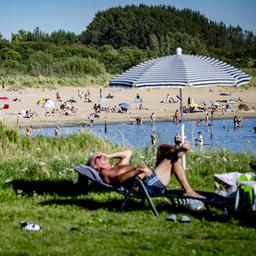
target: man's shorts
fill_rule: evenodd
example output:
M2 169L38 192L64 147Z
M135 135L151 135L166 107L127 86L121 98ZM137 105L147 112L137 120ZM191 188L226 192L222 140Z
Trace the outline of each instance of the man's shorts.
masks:
M147 190L150 195L155 194L163 194L165 192L166 186L164 186L157 176L153 170L153 172L151 176L146 176L143 180L143 182Z

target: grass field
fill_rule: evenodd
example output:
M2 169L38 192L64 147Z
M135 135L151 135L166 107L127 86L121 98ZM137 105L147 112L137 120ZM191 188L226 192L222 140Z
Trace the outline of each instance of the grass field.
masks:
M209 213L195 213L183 208L175 208L166 200L162 199L154 200L160 213L159 217L154 217L147 204L143 205L138 201L131 201L124 213L117 210L122 202L122 196L112 192L103 191L91 184L88 194L83 192L77 182L77 176L72 167L87 160L91 153L98 151L116 151L117 146L88 134L74 135L63 138L51 138L41 137L31 138L19 136L17 131L8 129L0 124L0 224L0 236L1 240L0 255L150 255L256 255L256 232L255 225L245 219L239 219L235 216L224 216L216 211ZM234 154L224 151L199 153L191 152L188 157L188 177L193 187L199 190L213 191L213 174L231 171L250 172L249 163L256 160L256 156L249 153ZM133 163L137 165L146 164L152 167L155 161L153 149L145 149L136 151L132 159ZM192 222L187 224L167 222L166 217L171 213L176 213L178 218L185 214L191 218ZM22 230L21 221L36 223L41 227L41 231L28 231ZM174 179L170 188L179 188L178 184Z

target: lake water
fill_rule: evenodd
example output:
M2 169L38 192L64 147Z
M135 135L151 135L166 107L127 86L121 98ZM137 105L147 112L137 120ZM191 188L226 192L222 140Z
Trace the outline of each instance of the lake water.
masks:
M256 119L242 119L241 127L234 129L233 124L233 120L229 119L230 120L214 120L209 127L205 127L205 123L203 122L198 126L196 126L194 121L185 121L185 135L187 140L190 141L191 146L196 149L195 140L199 131L201 131L203 135L205 145L202 147L206 150L210 148L223 148L233 152L249 152L256 153L256 134L253 128L256 127ZM94 134L126 147L137 148L143 148L150 145L150 136L153 131L155 131L157 135L157 144L166 143L174 144L173 138L178 131L180 131L180 124L176 124L172 122L158 122L153 124L149 123L144 123L141 125L115 124L107 125L107 132L105 132L105 125L95 125L86 129ZM33 128L33 136L39 135L54 136L54 128ZM65 136L70 134L79 132L80 126L70 126L68 127L61 127L61 134Z

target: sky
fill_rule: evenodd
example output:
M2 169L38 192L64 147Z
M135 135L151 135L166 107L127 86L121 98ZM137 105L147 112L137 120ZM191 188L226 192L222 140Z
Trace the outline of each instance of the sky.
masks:
M209 19L216 22L224 22L225 25L239 26L245 29L256 33L256 0L161 0L149 0L145 1L133 0L0 0L0 8L1 12L0 19L0 32L4 38L11 40L11 33L16 33L21 29L28 31L32 31L38 26L41 31L49 33L61 29L79 34L86 29L87 25L91 22L98 11L106 10L111 7L122 6L130 4L138 5L141 3L149 5L164 5L173 6L178 9L182 9L186 8L198 11Z

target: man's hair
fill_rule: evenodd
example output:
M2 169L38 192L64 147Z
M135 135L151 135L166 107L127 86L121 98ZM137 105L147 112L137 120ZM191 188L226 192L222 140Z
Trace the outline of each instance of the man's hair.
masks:
M88 165L94 168L96 163L96 160L98 156L99 155L95 154L89 158L87 162L87 166Z

